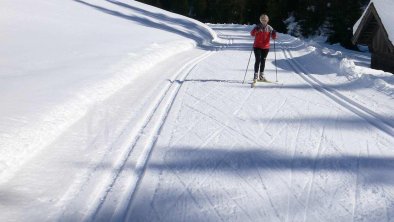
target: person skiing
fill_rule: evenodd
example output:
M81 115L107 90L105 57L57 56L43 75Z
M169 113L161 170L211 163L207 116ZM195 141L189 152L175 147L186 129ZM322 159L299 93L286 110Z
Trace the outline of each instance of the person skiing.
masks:
M262 14L259 19L260 19L260 24L256 25L251 32L251 35L255 37L253 46L255 58L254 73L254 77L253 82L257 82L258 80L262 81L266 81L264 74L265 64L266 58L268 54L270 46L270 38L276 39L277 37L276 31L268 24L270 18L266 14ZM260 69L260 74L259 72Z

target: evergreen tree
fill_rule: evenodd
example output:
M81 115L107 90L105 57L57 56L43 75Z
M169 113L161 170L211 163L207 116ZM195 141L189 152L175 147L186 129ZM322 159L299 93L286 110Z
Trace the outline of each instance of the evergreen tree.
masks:
M361 8L367 4L370 0L258 0L260 1L252 0L140 0L142 2L156 6L167 10L194 18L203 22L218 23L228 23L255 24L259 23L259 16L264 13L270 16L270 23L277 31L291 34L298 37L307 37L315 35L327 35L329 43L340 43L344 46L350 48L354 47L350 42L352 35L352 27L360 16L362 12Z
M170 3L170 11L174 12L179 14L186 15L189 13L189 7L188 0L171 0Z
M208 0L193 0L190 4L191 9L189 12L190 16L199 20L203 22L210 22L207 20L208 14Z
M351 38L353 34L352 31L353 26L360 16L362 12L361 11L362 4L361 1L347 0L334 0L332 9L330 12L332 20L332 27L333 31L332 32L328 39L328 42L335 43L339 42L343 46L349 48L356 48L351 42Z
M291 13L288 18L284 21L284 23L286 26L286 32L283 32L289 34L296 37L302 37L302 29L301 27L296 20L296 19L293 14L294 13Z
M256 24L260 23L259 18L261 14L266 13L267 13L267 1L260 1L250 0L246 0L245 3L246 5L244 11L245 9L245 23L252 24Z
M289 15L289 7L288 9L289 0L268 0L267 3L267 14L269 15L271 24L277 31L282 32L286 32L286 26L284 22Z

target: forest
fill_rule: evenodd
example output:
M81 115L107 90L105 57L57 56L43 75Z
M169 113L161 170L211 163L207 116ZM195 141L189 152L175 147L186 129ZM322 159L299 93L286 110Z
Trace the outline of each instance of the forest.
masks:
M332 43L339 43L346 48L357 49L351 42L352 32L353 26L360 17L363 11L369 2L369 0L140 0L138 1L193 18L205 23L225 23L248 24L256 24L260 15L264 13L270 16L270 25L274 27L278 32L287 33L297 37L304 38L320 35L327 37L327 42Z

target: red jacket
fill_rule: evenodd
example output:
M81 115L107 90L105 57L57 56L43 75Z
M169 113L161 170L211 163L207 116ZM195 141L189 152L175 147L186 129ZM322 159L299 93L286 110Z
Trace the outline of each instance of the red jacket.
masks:
M258 24L251 32L251 35L256 37L255 38L253 47L258 48L265 49L269 49L270 47L270 37L272 37L274 39L278 38L277 37L276 33L273 28L269 25L263 26L262 24Z

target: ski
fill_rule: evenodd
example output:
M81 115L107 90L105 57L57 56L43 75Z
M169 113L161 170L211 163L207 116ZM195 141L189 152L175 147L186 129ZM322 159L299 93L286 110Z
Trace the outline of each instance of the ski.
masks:
M264 79L266 80L257 80L257 82L261 82L270 83L275 83L271 81Z
M253 80L251 84L251 88L254 88L255 87L257 83L267 83L276 84L280 84L278 82L274 82L269 80L264 79L266 80Z
M251 88L254 88L257 82L257 80L253 80L251 84Z

